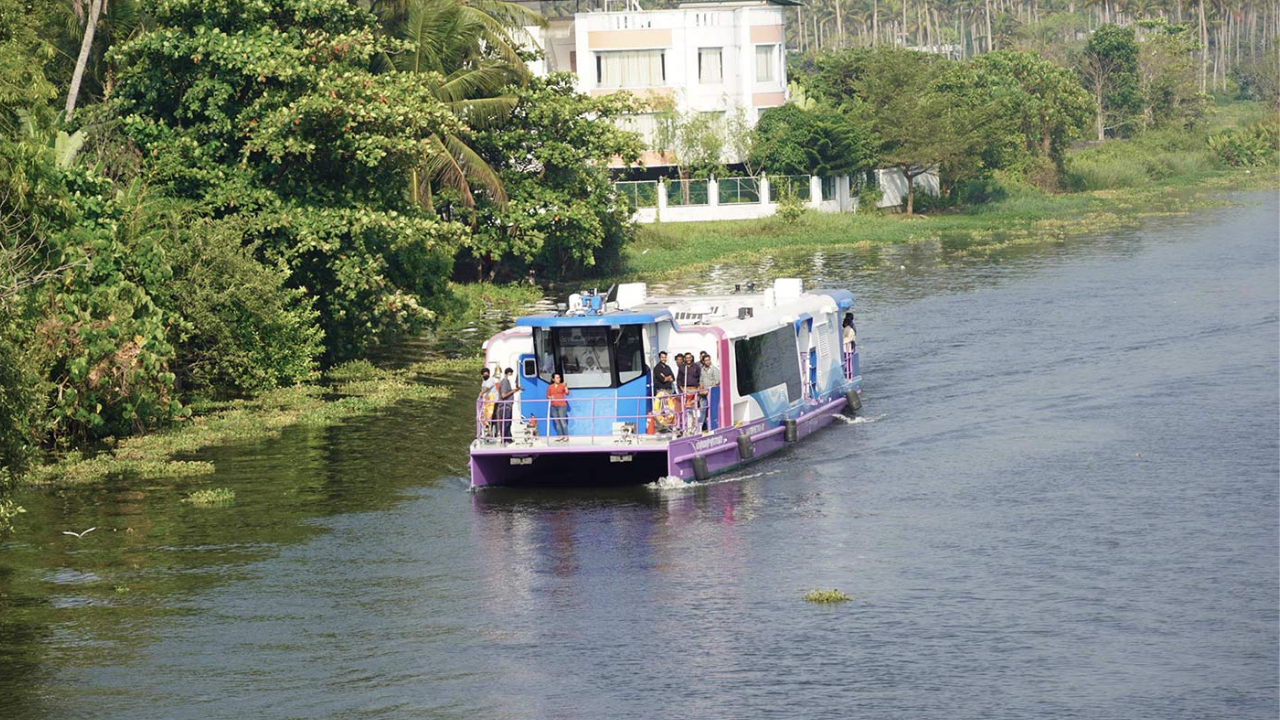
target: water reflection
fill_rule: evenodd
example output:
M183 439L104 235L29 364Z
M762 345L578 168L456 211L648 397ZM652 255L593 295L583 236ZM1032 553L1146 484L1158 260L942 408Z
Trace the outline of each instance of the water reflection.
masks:
M494 612L517 608L549 584L552 597L571 603L582 579L577 577L582 568L651 567L658 577L684 575L693 565L714 569L716 576L731 580L744 565L743 549L735 533L723 531L753 518L753 486L735 478L702 485L662 488L652 486L595 492L577 491L536 492L494 488L472 494L471 505L475 519L471 535L488 592L486 596ZM718 526L717 531L708 531L705 526Z

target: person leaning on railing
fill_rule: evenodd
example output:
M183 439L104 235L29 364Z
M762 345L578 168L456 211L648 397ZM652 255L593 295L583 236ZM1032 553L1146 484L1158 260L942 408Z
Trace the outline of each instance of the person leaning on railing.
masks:
M710 430L710 392L712 388L717 387L720 383L719 370L712 363L710 354L705 351L701 351L701 369L699 399L699 413L701 417L700 426L702 430Z

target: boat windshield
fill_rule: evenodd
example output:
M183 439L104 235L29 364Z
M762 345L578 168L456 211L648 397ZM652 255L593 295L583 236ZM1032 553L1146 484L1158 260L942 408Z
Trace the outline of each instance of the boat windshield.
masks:
M549 383L553 372L560 372L570 388L609 388L635 379L644 374L642 333L640 325L627 325L618 328L600 327L562 327L534 329L535 353L538 359L539 377Z

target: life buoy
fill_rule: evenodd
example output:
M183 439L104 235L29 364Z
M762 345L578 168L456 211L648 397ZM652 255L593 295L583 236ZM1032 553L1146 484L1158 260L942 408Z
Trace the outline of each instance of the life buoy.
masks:
M677 410L675 396L670 394L665 391L659 391L656 396L654 402L654 409L653 416L656 423L670 428L674 426L676 420Z

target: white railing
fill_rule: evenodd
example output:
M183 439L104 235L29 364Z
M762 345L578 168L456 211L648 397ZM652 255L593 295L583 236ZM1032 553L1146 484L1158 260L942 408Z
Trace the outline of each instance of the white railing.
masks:
M494 400L478 399L476 403L476 438L497 444L572 441L576 444L633 444L654 441L665 441L701 432L723 424L712 409L716 393L659 393L655 396L633 397L567 398L564 417L557 417L549 399Z

